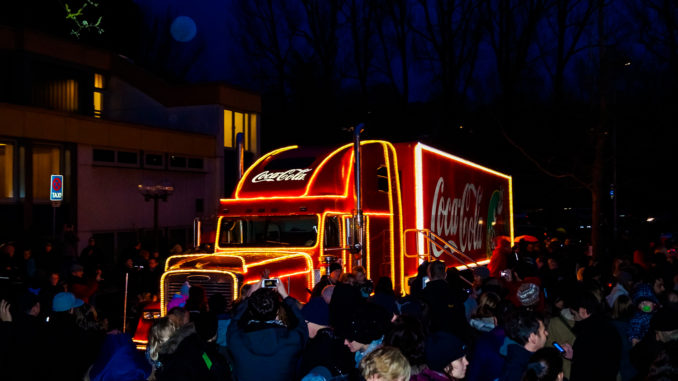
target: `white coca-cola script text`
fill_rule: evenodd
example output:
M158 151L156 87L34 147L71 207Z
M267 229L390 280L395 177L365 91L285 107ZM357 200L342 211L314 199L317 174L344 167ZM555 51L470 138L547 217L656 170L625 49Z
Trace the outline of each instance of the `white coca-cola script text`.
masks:
M265 171L258 174L251 179L252 183L282 181L301 181L305 180L306 176L312 169L310 168L308 169L292 169L284 171L274 172Z
M470 183L466 184L461 198L446 197L444 178L439 177L435 190L431 212L431 231L449 242L464 252L481 248L483 243L483 225L480 214L482 198L482 188ZM437 258L444 251L434 246L432 252ZM455 237L459 242L454 241Z

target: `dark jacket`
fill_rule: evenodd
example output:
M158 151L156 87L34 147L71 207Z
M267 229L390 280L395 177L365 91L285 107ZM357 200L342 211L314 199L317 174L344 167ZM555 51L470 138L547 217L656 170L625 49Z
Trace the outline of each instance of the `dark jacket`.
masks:
M209 381L228 380L230 376L226 362L215 353L210 351L197 334L195 327L191 322L172 334L169 340L162 345L158 352L158 361L161 365L156 370L156 381L188 381L192 380L201 381L205 380Z
M500 377L504 368L505 359L500 353L500 349L504 343L505 333L503 327L497 327L489 332L484 333L479 336L476 342L472 355L469 360L469 364L466 375L467 381L475 381L494 380Z
M464 301L459 296L454 294L445 280L433 280L428 283L422 293L422 298L429 308L428 318L429 318L431 332L440 331L446 331L452 333L467 343L470 339L469 335L471 331L465 316L465 312Z
M340 338L329 328L319 330L314 338L310 339L301 358L298 374L299 378L305 376L312 369L317 366L322 366L326 368L335 376L342 374L348 374L354 367L354 356Z
M534 353L527 350L522 346L510 340L507 340L506 353L506 358L501 376L499 378L500 381L519 381L521 380L529 362L530 358Z
M334 284L331 280L327 275L323 275L320 280L314 287L311 294L311 297L317 297L321 296L322 291L326 286Z
M248 307L248 299L241 303L238 307L227 332L227 346L230 352L237 381L255 381L265 379L269 381L284 381L293 379L295 375L296 365L308 338L308 329L304 319L299 310L295 299L288 297L284 301L294 315L297 321L295 326L286 327L278 324L270 324L259 326L257 330L244 329L240 321Z
M620 367L621 347L621 340L616 330L607 318L596 313L584 320L579 321L575 324L574 331L577 338L573 345L573 354L571 376L571 381L583 381L590 380L600 381L615 380Z

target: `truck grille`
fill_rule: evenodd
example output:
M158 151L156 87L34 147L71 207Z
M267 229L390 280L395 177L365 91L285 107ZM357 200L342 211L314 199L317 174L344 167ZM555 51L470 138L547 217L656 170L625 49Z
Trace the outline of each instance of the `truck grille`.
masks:
M220 272L208 273L202 272L198 274L188 272L184 273L169 274L165 279L164 285L165 289L165 295L169 296L168 301L174 293L179 293L182 285L187 280L192 287L198 285L204 288L208 298L215 294L222 294L229 305L233 301L234 291L233 277L229 274Z

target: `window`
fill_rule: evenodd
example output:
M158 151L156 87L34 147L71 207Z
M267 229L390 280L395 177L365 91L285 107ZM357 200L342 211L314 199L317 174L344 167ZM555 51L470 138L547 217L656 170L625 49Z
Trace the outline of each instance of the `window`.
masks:
M182 170L186 170L201 171L204 169L204 158L187 157L174 155L169 155L169 165L170 169Z
M15 197L14 190L14 155L15 149L13 144L5 142L0 142L0 200L5 199L10 199Z
M151 153L144 153L144 167L151 168L164 168L164 156L163 154Z
M201 158L188 158L188 167L189 169L193 169L202 170L204 166L204 160Z
M388 170L386 166L381 166L377 168L377 185L378 191L383 192L388 192L389 190L388 177Z
M234 111L224 109L224 148L236 148L236 138L238 133L242 133L244 138L243 144L246 150L257 154L258 122L257 114L251 113L234 112Z
M93 161L95 162L114 163L115 161L115 151L111 150L101 149L93 149Z
M330 248L341 247L340 230L340 216L327 216L325 221L324 238L324 243L325 247Z
M93 151L93 160L94 164L112 165L130 167L139 167L139 153L131 151L118 151L107 149L99 149L95 148Z
M186 168L186 163L187 159L184 157L170 155L170 159L169 161L170 167L175 168Z
M102 74L95 73L94 76L93 102L93 116L96 118L101 118L103 105L103 99L104 79Z
M231 246L246 247L310 247L315 245L317 238L317 231L318 217L310 216L247 216L221 219L218 242L221 247Z
M61 173L61 150L59 146L35 145L32 149L32 192L34 200L49 200L50 196L50 185L51 175Z
M117 154L117 162L122 164L137 165L138 163L138 152L118 151Z

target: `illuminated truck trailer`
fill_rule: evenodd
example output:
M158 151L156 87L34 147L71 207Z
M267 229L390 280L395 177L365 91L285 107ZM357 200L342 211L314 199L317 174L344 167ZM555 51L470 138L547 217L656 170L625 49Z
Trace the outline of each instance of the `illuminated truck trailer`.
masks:
M371 280L388 275L392 280L397 293L408 292L408 279L415 276L420 262L432 258L444 260L447 266L463 267L486 264L490 259L493 238L501 234L513 238L512 197L512 177L419 143L390 143L384 140L360 141L359 166L356 166L355 144L348 144L335 149L286 147L275 150L261 157L242 176L231 198L220 200L219 216L214 253L171 256L167 261L161 284L160 312L164 316L169 302L185 281L203 286L208 294L221 293L229 300L237 299L241 285L259 281L263 270L270 269L270 277L280 278L291 295L302 301L307 300L314 285L331 261L339 261L346 272L361 264Z

